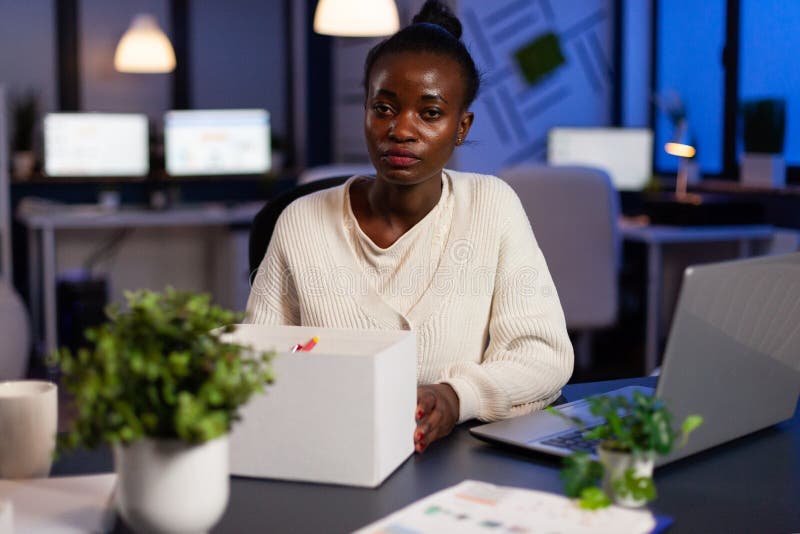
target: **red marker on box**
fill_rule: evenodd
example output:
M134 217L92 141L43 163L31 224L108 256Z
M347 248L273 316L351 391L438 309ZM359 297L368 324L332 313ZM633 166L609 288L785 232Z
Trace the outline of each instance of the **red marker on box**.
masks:
M315 336L305 344L300 350L306 352L312 350L317 343L318 343L319 339L319 338Z

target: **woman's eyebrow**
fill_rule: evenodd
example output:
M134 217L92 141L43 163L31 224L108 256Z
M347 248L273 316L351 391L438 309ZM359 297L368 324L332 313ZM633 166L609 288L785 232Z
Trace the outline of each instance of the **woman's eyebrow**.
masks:
M387 89L378 89L375 94L376 96L381 95L379 96L384 96L390 98L396 99L398 94L394 92Z
M432 100L441 101L445 103L449 103L448 102L444 97L437 93L426 93L420 98L423 100Z

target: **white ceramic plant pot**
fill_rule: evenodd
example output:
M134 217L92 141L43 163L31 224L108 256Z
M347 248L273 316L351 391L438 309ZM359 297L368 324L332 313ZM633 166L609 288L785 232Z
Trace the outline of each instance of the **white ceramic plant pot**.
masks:
M113 450L115 467L118 478L116 493L116 506L126 523L136 531L143 533L194 533L207 532L221 517L227 505L229 493L229 468L228 435L203 444L193 445L178 441L144 439L127 446L115 445Z
M643 453L632 453L609 450L602 447L598 447L599 460L604 468L604 473L602 486L607 495L611 496L617 504L629 507L643 507L647 501L643 499L636 499L630 496L618 494L614 489L614 481L624 478L627 469L632 468L636 477L652 477L655 456L653 452Z
M13 518L13 503L9 500L0 500L0 534L13 534L14 531L13 526L14 521Z
M784 188L786 184L786 167L784 158L780 155L772 154L744 153L741 158L740 179L742 185L758 187L775 188Z

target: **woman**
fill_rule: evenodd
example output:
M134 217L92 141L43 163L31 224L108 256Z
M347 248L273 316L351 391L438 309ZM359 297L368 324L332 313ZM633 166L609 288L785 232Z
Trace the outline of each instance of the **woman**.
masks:
M443 170L455 148L466 140L474 115L468 110L479 88L479 77L473 61L461 40L461 22L438 1L427 1L411 25L374 47L365 63L365 137L377 178L353 177L343 185L295 200L281 215L247 303L249 316L254 323L314 325L324 327L372 329L413 329L418 336L418 401L414 439L417 453L450 432L456 423L476 417L485 421L501 419L542 408L556 399L572 372L573 354L560 305L544 260L519 199L505 183L494 177Z

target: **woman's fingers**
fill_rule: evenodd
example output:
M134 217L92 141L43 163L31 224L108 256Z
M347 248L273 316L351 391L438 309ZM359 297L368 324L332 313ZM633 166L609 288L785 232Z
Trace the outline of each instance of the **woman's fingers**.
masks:
M414 434L415 451L422 452L432 442L450 433L458 418L458 398L448 385L438 384L434 385L418 386L418 402L415 417L418 422Z
M444 435L443 420L442 413L437 409L432 412L418 428L422 432L423 436L421 442L427 445L440 438Z
M428 386L418 386L417 399L417 410L418 420L434 409L437 399L434 391Z

